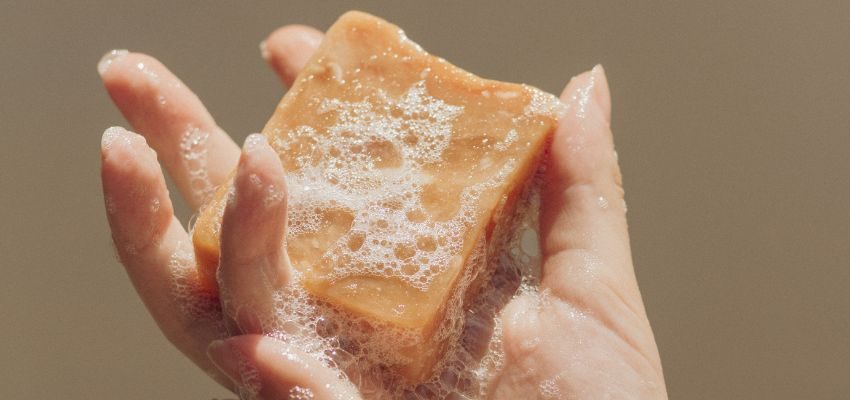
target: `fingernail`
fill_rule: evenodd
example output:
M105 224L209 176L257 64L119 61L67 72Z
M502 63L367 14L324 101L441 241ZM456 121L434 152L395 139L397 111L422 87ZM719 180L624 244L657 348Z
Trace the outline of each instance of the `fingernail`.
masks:
M243 145L243 151L249 153L255 151L260 148L267 143L267 139L263 134L255 133L248 136L245 141Z
M608 118L610 107L607 82L602 67L598 65L590 71L580 74L572 79L570 85L574 85L569 99L570 107L574 110L575 116L584 121L603 121L608 122Z
M125 49L113 49L105 54L99 61L97 67L98 72L100 75L104 75L112 64L116 61L120 59L129 54L129 51Z
M101 145L102 151L106 151L118 145L132 146L136 141L136 144L148 148L151 154L156 158L156 153L146 145L146 139L142 136L119 126L113 126L104 131L101 141Z
M146 143L144 137L119 126L114 126L106 129L102 135L101 144L102 151L108 151L116 145L120 145L131 146L134 141Z
M114 126L106 129L102 135L101 146L102 150L109 150L117 140L119 140L123 137L125 137L126 130L123 128L118 126ZM129 143L129 140L126 141Z

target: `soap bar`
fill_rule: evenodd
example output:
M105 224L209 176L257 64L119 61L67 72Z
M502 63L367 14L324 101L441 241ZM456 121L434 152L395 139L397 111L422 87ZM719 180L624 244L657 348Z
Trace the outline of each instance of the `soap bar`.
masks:
M522 189L536 169L561 106L556 97L529 86L482 79L422 50L396 26L363 12L348 12L330 28L318 50L278 106L263 131L278 153L286 171L289 194L289 224L286 244L291 263L300 275L300 282L311 295L347 313L405 333L407 345L397 348L394 368L409 382L422 382L432 374L458 328L451 325L484 275L501 225L510 218ZM218 230L227 190L223 187L199 216L192 235L202 275L213 285L218 259Z

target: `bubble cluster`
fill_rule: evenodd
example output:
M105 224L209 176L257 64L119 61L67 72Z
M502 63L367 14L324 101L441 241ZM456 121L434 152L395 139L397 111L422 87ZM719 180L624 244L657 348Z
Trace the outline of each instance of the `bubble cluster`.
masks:
M495 144L495 149L500 151L504 151L508 149L513 143L517 141L519 135L515 129L510 129L503 140Z
M567 107L566 105L557 98L552 95L529 86L525 85L525 89L531 94L532 98L528 105L525 107L523 116L526 117L538 116L542 115L557 119L563 114ZM584 101L586 104L588 95L585 92L584 96L585 100Z
M204 203L208 201L212 196L215 190L208 174L207 163L208 154L207 144L210 133L195 127L190 126L185 132L181 139L180 146L183 164L188 176L190 188L193 196L199 199Z
M494 237L490 243L481 240L477 243L459 284L460 288L447 303L445 321L441 324L437 336L449 340L445 358L440 362L432 379L416 385L407 385L392 366L406 361L394 350L422 343L417 333L346 312L309 294L301 284L302 274L293 269L290 283L274 293L275 315L262 321L263 331L268 335L284 342L337 371L340 382L355 385L365 399L436 399L441 398L470 399L483 398L487 393L488 385L505 365L500 312L517 293L536 291L539 284L540 258L536 236L538 220L541 171L525 185L514 216L506 220L502 235ZM471 300L462 297L470 286L477 283L478 287ZM541 385L541 394L551 393L546 385Z
M463 233L475 218L475 204L482 191L502 181L515 168L515 161L507 160L498 172L485 181L465 189L460 195L459 211L449 220L439 221L427 217L428 211L422 201L423 188L435 179L424 172L427 166L439 162L451 139L453 121L464 111L461 106L451 105L428 94L424 82L420 81L411 86L404 95L394 98L382 91L362 101L348 102L337 99L324 99L317 108L320 114L333 113L337 121L320 140L313 126L300 126L279 135L274 142L278 152L290 154L294 146L310 147L292 160L298 167L288 173L290 227L288 234L292 236L317 232L322 226L322 216L314 210L340 210L353 216L351 227L324 256L326 264L335 266L329 278L336 279L358 274L395 277L416 288L426 290L434 277L441 273L461 251Z
M538 392L541 399L550 400L559 399L561 394L559 388L557 384L554 379L548 379L541 382L538 386Z
M314 395L311 389L295 385L291 388L288 393L288 399L293 400L310 400L314 399Z
M564 107L556 97L527 86L510 90L482 90L482 97L505 103L529 99L522 112L500 109L494 114L513 125L499 132L484 132L459 139L477 141L465 150L482 154L459 155L471 164L467 184L450 198L438 198L452 210L437 218L426 196L449 172L466 177L466 172L440 170L452 142L455 125L466 109L430 95L426 83L443 78L429 75L431 68L424 68L418 81L391 94L380 89L355 97L329 98L318 96L311 99L316 121L328 122L327 126L304 124L273 129L269 141L287 165L288 215L287 242L299 240L320 251L316 257L291 258L294 265L286 285L273 292L274 314L259 320L263 332L336 372L341 384L354 385L365 399L482 399L505 364L500 311L518 294L536 293L540 280L540 255L537 231L542 169L522 186L514 212L500 216L491 236L481 235L476 243L468 243L470 228L479 225L479 202L515 173L521 160L489 155L514 153L533 142L519 135L526 127L543 126L559 116ZM304 283L315 276L315 268L329 267L321 275L332 282L360 275L398 280L413 288L426 291L448 267L465 261L447 299L437 314L440 318L433 335L348 311L308 292ZM397 367L412 362L401 349L437 345L443 346L433 374L424 382L410 385ZM337 62L319 59L314 74L305 75L306 80L325 79L329 85L349 84L353 91L361 84L353 76L364 64L345 72ZM206 162L205 143L208 135L191 128L184 139L184 158L190 171ZM327 227L342 219L350 220L327 243L318 243ZM404 60L409 54L391 48L367 58L367 63L382 57ZM202 191L208 190L202 174L193 175ZM404 46L415 45L399 32L399 41ZM438 60L435 71L448 63ZM495 209L507 205L505 196ZM289 394L310 398L306 392ZM404 314L403 304L393 311Z
M187 242L180 242L170 257L169 265L172 289L171 293L182 314L187 320L212 322L223 338L225 334L225 326L221 316L221 306L218 296L201 288L198 282L197 271L193 249Z
M271 142L278 153L291 155L296 168L287 171L289 198L289 238L319 232L327 222L320 210L338 210L352 216L351 226L321 255L327 265L332 265L331 280L358 274L398 278L413 287L424 290L461 252L465 233L475 220L477 200L490 188L504 181L516 169L516 160L508 158L486 179L460 192L457 210L451 217L440 220L430 217L422 198L424 189L436 179L427 173L429 164L439 163L452 138L452 123L464 110L429 95L423 82L418 82L396 99L382 91L360 101L322 99L317 105L318 114L330 116L335 121L322 136L312 126L304 125L276 133ZM537 234L542 168L523 187L513 215L505 216L489 241L478 241L442 311L443 318L433 338L423 339L420 332L405 329L345 311L308 293L300 283L304 276L296 268L287 287L276 293L275 317L263 323L265 333L290 344L339 372L339 379L353 383L366 399L483 398L489 385L505 363L499 312L518 293L536 292L540 278L540 254ZM435 367L436 373L424 383L408 385L393 366L410 363L397 349L446 343L445 355ZM562 105L555 97L525 86L531 99L521 115L514 118L515 127L560 112ZM498 151L504 151L520 140L517 129L509 129L502 138L487 145Z
M237 369L239 376L239 380L240 384L237 389L240 399L247 400L252 400L259 399L259 395L262 388L262 383L259 372L248 360L245 354L238 350L233 349L237 362Z

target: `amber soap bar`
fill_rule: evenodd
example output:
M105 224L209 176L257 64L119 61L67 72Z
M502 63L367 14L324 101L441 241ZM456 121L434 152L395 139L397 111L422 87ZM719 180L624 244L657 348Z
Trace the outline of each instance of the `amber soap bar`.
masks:
M363 12L348 12L328 30L322 44L279 105L263 131L279 154L286 171L290 198L287 247L292 266L300 273L300 282L309 293L339 309L396 328L415 338L416 344L398 349L400 373L412 382L428 379L452 335L450 330L442 329L448 314L460 312L473 289L472 279L487 267L486 256L502 221L511 215L520 192L536 168L556 121L560 104L555 97L529 86L482 79L422 50L396 26ZM226 190L221 190L199 217L192 237L202 273L213 281L218 259L218 229Z

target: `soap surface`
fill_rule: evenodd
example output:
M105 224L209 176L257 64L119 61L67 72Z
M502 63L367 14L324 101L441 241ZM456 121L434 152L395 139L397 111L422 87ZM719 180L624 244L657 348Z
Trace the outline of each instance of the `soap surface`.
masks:
M289 194L289 222L286 245L292 266L298 271L300 282L310 294L340 310L404 333L407 343L396 350L395 368L411 383L430 377L449 341L458 335L449 318L460 312L487 272L487 255L492 253L505 220L509 220L523 187L537 167L561 105L555 97L529 86L482 79L425 52L396 26L363 12L348 12L329 29L321 45L279 105L263 131L280 156L287 175ZM222 187L200 214L192 234L200 270L212 286L218 261L218 231L227 190Z

